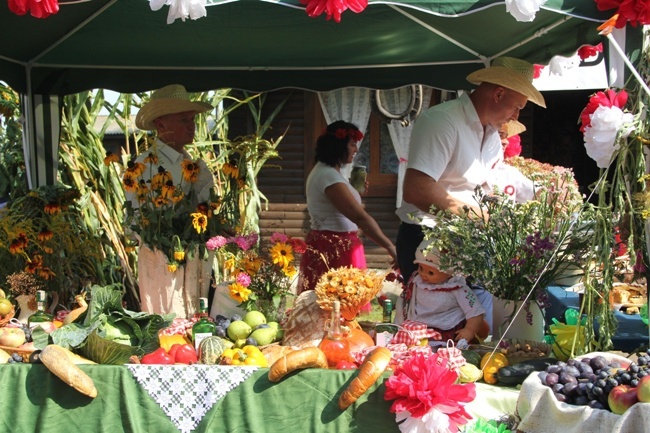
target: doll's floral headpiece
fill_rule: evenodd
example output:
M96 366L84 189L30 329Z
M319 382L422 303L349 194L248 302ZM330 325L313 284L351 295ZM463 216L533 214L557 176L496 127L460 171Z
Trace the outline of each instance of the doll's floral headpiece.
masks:
M359 130L354 129L350 128L337 128L335 132L331 132L326 128L321 135L329 134L333 135L338 139L352 139L357 142L362 141L364 136L364 134Z

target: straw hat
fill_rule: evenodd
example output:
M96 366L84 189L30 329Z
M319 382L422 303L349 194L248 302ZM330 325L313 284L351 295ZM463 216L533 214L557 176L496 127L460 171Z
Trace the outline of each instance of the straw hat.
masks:
M154 92L151 96L150 101L145 104L138 112L136 118L136 127L142 130L151 130L155 129L154 120L164 115L187 112L202 113L213 109L214 107L208 103L191 101L186 90L183 85L174 84L162 88Z
M466 79L471 83L477 85L483 82L495 84L515 91L527 97L528 100L546 109L546 107L544 99L540 92L533 86L534 66L527 62L519 59L508 57L499 57L494 59L489 67L475 71L469 74Z
M526 131L526 127L520 122L516 120L511 120L504 125L506 129L507 133L506 139L522 133Z

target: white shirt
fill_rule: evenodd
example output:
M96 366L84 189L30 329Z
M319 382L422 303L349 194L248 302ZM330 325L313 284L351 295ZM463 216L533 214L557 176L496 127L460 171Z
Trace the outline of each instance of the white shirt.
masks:
M467 286L464 276L454 276L444 283L438 284L425 283L419 275L415 275L412 280L413 288L412 296L407 315L407 319L425 323L430 327L445 330L450 330L464 320L484 314L485 310L472 290Z
M344 178L342 174L333 167L318 161L309 175L306 184L306 192L308 209L311 219L311 230L327 230L339 232L352 232L358 230L358 226L351 221L340 212L333 204L325 194L325 189L330 186L337 183L342 183L346 185L358 203L361 203L361 198L359 194L350 184L348 180Z
M407 168L418 170L434 179L453 197L471 206L476 206L474 192L475 186L480 185L488 192L487 181L490 169L502 153L501 143L497 129L490 126L483 127L468 94L463 94L457 99L429 108L416 119L411 137ZM433 221L430 214L422 211L404 200L402 205L396 212L403 222L433 226Z

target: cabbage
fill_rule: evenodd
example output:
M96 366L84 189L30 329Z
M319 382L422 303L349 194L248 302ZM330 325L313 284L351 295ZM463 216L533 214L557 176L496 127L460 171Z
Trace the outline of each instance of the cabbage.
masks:
M91 288L91 299L84 320L83 324L75 323L63 326L50 334L52 342L72 350L99 364L112 364L116 365L128 363L131 355L142 355L159 348L158 331L170 325L175 315L161 315L127 310L122 307L122 292L117 284L103 287L95 286Z

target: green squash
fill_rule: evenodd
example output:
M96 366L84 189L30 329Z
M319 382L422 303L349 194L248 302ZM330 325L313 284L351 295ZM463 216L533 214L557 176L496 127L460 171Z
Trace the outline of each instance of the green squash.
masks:
M210 336L201 341L198 352L199 363L209 365L218 364L220 358L223 353L232 343L216 336Z

